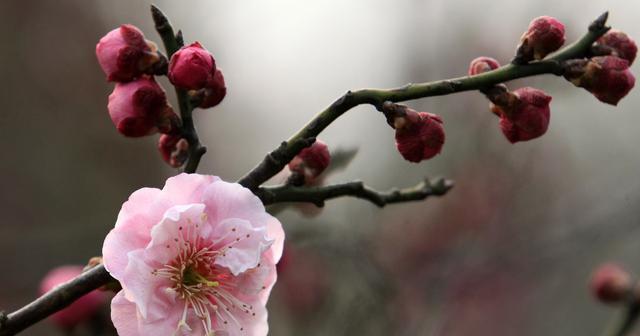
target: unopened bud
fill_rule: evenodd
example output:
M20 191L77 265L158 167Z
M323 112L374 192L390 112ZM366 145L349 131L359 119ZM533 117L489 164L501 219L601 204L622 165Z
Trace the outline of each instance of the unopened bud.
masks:
M177 168L183 165L187 161L188 157L189 144L187 140L177 135L169 134L164 134L160 136L158 143L158 149L164 161L172 167Z
M173 132L179 120L177 116L168 104L165 92L153 78L144 76L134 81L125 83L117 83L112 93L109 97L108 109L111 118L120 133L129 137L139 137L153 134L159 131L166 133Z
M153 42L146 41L143 34L136 26L125 24L111 31L101 38L99 42L96 46L96 55L101 67L107 76L107 81L128 82L144 74L153 74L160 67L162 63L166 64L166 59L157 50L157 48Z
M297 155L294 158L288 165L291 172L304 177L304 184L312 184L317 177L328 167L331 161L330 153L327 145L322 140L317 140L309 147L304 149Z
M629 61L615 56L600 56L585 60L576 60L568 61L564 77L575 85L583 88L590 92L599 100L605 103L613 105L617 105L620 100L628 94L635 84L635 78L629 68Z
M513 91L511 97L515 98L508 103L504 105L491 104L491 108L493 112L500 116L500 126L501 130L507 139L512 143L530 140L541 136L547 132L550 119L550 109L549 104L552 98L540 90L534 88L524 87Z
M210 82L211 82L216 71L216 63L212 55L197 42L187 46L183 47L172 56L169 65L168 76L171 83L180 88L188 90L198 90L203 88Z
M500 65L498 61L494 59L489 57L481 56L471 61L468 71L468 74L471 76L479 74L490 71L496 69L500 67Z
M598 267L594 272L591 278L589 286L593 296L601 302L610 304L624 301L630 292L632 284L631 282L631 278L628 272L618 265L611 263L607 263Z
M227 90L225 84L224 77L220 69L217 69L212 79L208 82L203 90L203 95L199 107L204 108L208 108L213 107L219 104L223 100L226 95Z
M637 47L635 41L632 39L625 33L619 30L611 29L604 35L595 42L592 48L597 55L608 55L615 56L627 60L631 66L637 54Z
M444 144L445 136L442 119L437 115L426 112L417 112L412 109L407 109L404 116L395 117L394 125L396 130L395 139L397 148L405 160L416 163L425 160L429 159L440 153Z
M565 29L563 24L555 18L547 16L541 16L531 21L527 31L522 35L520 43L517 50L516 60L521 63L526 63L532 60L540 60L550 53L559 49L565 43Z

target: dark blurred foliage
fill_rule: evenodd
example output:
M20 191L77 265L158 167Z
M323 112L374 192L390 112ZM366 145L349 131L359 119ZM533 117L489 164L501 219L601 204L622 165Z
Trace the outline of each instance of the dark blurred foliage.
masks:
M425 175L453 178L457 186L444 198L380 209L358 200L331 200L319 214L309 218L316 210L274 208L288 233L287 257L269 305L273 335L570 335L593 334L603 328L612 311L593 303L585 286L589 273L599 263L612 258L638 272L637 218L640 201L638 134L640 95L634 90L616 109L605 105L562 80L547 76L516 81L508 86L538 86L554 96L549 134L531 142L511 145L502 136L483 96L474 92L410 102L410 106L443 116L447 139L442 155L419 166L403 161L393 146L393 132L371 107L359 107L338 120L321 137L332 148L359 148L349 166L325 179L327 183L360 179L378 189L413 185ZM471 1L318 1L301 3L291 0L267 2L199 1L187 2L157 1L177 26L184 30L187 41L199 40L216 55L230 91L224 103L213 111L195 112L203 142L210 148L199 170L233 180L251 168L262 156L346 90L361 87L389 87L465 74L468 61L483 54L507 62L530 19L547 13L566 22L569 42L582 34L588 23L605 9L612 9L611 24L640 39L636 4L622 1L566 1L494 2L491 7ZM135 23L151 40L160 41L152 28L147 1L11 1L0 1L0 71L1 85L0 140L3 149L0 164L0 266L0 309L12 310L35 298L40 278L55 265L83 263L100 252L103 237L113 225L120 206L132 191L144 186L159 187L173 171L164 166L155 149L156 138L126 139L117 134L105 110L112 84L106 83L95 59L94 48L98 38L121 23ZM53 326L43 321L25 335L55 335ZM98 334L85 328L75 334Z

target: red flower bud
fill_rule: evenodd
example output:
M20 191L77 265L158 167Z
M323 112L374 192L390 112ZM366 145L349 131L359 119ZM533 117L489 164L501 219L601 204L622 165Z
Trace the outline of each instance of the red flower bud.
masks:
M426 112L417 112L407 107L405 116L396 117L394 120L396 146L403 158L411 162L418 162L429 159L440 153L445 140L445 136L442 119L437 115Z
M291 172L297 173L303 176L305 184L312 184L315 179L328 167L331 161L331 157L327 145L320 140L316 140L311 146L302 150L288 165Z
M208 83L213 82L213 78L216 71L216 64L212 55L197 42L195 42L190 45L184 47L179 50L171 57L168 73L169 80L177 87L189 90L198 90L204 88Z
M527 31L522 35L520 44L518 47L517 57L523 61L527 62L533 60L540 60L550 53L560 48L565 43L565 32L564 25L555 18L547 16L541 16L531 21Z
M541 136L547 131L550 119L550 111L549 104L553 97L547 95L542 91L534 88L524 87L511 92L514 99L509 99L507 104L503 105L490 104L493 112L500 116L500 128L507 139L512 143L530 140Z
M96 55L101 67L107 76L108 81L128 82L138 77L143 74L149 74L153 73L153 66L162 59L157 51L157 48L153 42L147 41L140 30L136 26L125 24L111 31L101 38L99 42L96 46Z
M159 131L163 133L168 133L173 131L178 123L178 118L171 107L168 103L164 90L159 86L153 78L144 76L132 82L124 83L117 83L112 93L109 97L108 109L111 118L120 133L129 137L139 137L153 134Z
M164 134L160 136L158 143L158 148L164 161L172 167L177 168L184 164L188 157L188 153L189 145L186 139L179 137L181 136L170 134Z
M61 310L50 316L50 320L60 327L66 329L70 329L82 322L90 319L98 311L105 300L104 293L94 290L74 302L68 307ZM45 276L40 285L40 294L44 294L55 288L59 285L68 281L74 278L82 273L83 266L61 266L52 270Z
M564 76L576 86L584 88L593 94L596 98L605 103L616 105L624 97L628 94L635 84L635 78L629 69L629 61L615 56L601 56L594 57L589 60L577 60L570 62Z
M223 100L226 95L227 90L225 84L224 77L220 69L217 69L211 81L207 83L207 84L203 90L203 96L202 100L199 105L199 107L204 108L208 108L213 107L217 105Z
M635 41L631 39L628 35L621 31L613 29L611 29L604 35L598 39L594 45L594 48L605 51L607 55L617 56L628 61L630 67L635 59L637 52L637 47Z
M468 74L471 76L479 74L493 70L499 68L500 66L499 62L493 58L481 56L471 61L468 71Z
M631 277L623 268L618 265L611 263L607 263L598 267L593 273L589 286L593 296L598 300L604 303L618 303L624 300L631 290Z

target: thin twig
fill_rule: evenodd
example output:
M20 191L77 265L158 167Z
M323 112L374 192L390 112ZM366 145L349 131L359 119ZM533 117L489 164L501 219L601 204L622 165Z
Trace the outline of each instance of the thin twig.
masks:
M305 147L299 147L299 142L304 139L313 139L341 115L358 105L371 104L379 110L385 101L398 102L434 96L446 95L458 92L484 89L497 84L520 78L544 74L562 75L564 71L563 62L570 59L581 58L588 55L591 45L610 28L606 26L607 12L591 23L588 31L581 39L544 59L544 60L522 65L509 64L494 70L473 76L469 76L417 84L410 84L399 88L389 89L363 89L355 91L349 91L324 110L318 114L306 125L278 148L272 152L258 165L237 182L253 191L284 168L287 163Z
M187 162L184 168L184 172L189 173L195 173L202 157L206 152L206 148L200 144L199 138L193 121L192 114L195 107L190 100L186 90L175 87L182 124L181 130L182 136L186 139L189 144L189 153ZM151 4L151 11L156 30L160 35L166 50L168 60L180 48L184 45L183 36L181 31L176 35L168 19L160 9Z
M379 207L383 207L388 204L423 200L430 196L441 196L447 193L453 186L453 182L449 180L439 179L433 181L426 179L412 187L400 189L394 189L384 192L375 190L367 186L362 181L356 181L333 185L312 187L285 185L273 187L262 187L255 190L256 195L260 198L265 205L286 202L303 202L312 203L319 207L324 206L325 201L331 199L341 197L353 197L367 200Z
M640 316L640 303L633 295L629 300L626 306L622 316L616 320L614 324L605 332L604 336L622 336L626 335L630 332Z

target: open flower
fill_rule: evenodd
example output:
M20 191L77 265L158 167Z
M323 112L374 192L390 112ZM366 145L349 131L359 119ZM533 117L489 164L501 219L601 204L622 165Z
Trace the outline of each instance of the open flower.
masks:
M112 320L120 336L155 335L266 335L268 330L266 303L276 279L275 263L281 258L284 235L280 222L267 213L259 199L239 184L225 182L214 176L182 174L168 179L163 189L143 188L133 193L123 205L114 228L106 237L103 248L104 264L110 274L120 282L123 288L112 301Z

